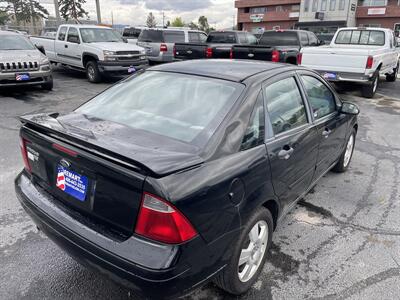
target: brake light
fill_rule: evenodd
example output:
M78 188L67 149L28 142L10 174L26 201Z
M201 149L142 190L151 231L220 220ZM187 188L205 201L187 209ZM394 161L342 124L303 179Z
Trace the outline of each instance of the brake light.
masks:
M76 157L78 156L78 153L77 152L67 148L61 145L54 143L53 142L52 147L55 149L71 156Z
M302 64L302 53L298 53L297 56L297 64L300 65Z
M231 47L230 52L230 59L233 59L233 50Z
M213 52L212 48L207 48L206 51L206 58L212 58L213 54Z
M167 52L168 50L168 49L167 45L163 43L163 44L160 45L160 52Z
M176 57L176 48L174 44L173 49L173 56Z
M280 60L280 54L278 50L273 50L272 53L272 62L279 62Z
M21 137L20 140L20 147L22 156L24 163L25 170L31 173L32 171L29 161L28 157L27 146L26 148L27 143L31 143L30 142Z
M187 241L195 237L197 233L185 216L169 203L158 197L145 192L143 197L135 231L138 234L153 240L170 244L179 244Z
M374 60L373 57L374 56L369 56L367 60L366 67L366 69L371 69L373 65Z

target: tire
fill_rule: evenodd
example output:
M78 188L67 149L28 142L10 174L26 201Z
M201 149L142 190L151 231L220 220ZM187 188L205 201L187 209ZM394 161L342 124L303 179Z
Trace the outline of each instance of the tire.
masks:
M102 79L101 74L98 68L97 62L93 60L90 61L86 63L86 75L89 82L93 83L97 83L101 82Z
M53 78L50 79L50 80L42 84L41 83L41 88L44 90L51 91L53 88Z
M245 224L236 244L235 243L233 254L227 266L218 274L214 280L217 286L229 293L235 295L239 295L248 291L258 278L261 271L262 271L271 243L273 231L273 219L269 210L263 207L256 210ZM250 232L254 228L256 228L258 233L258 239L263 233L268 233L268 236L257 240L259 244L249 252L254 254L248 257L255 260L254 269L250 268L245 268L248 266L249 260L241 265L239 265L239 259L241 256L242 252L245 248L250 249L252 241L249 236ZM248 270L253 270L249 272L249 278L245 277L246 276L241 277L239 271L242 275L246 275L245 269ZM253 253L255 248L259 250Z
M376 70L372 78L372 82L369 84L362 87L362 93L363 97L369 98L373 98L373 97L375 94L379 85L379 70Z
M346 146L337 163L333 168L332 171L339 173L343 173L343 172L347 171L348 167L349 167L354 150L355 143L356 139L356 130L354 129L353 128L352 132L346 142Z
M394 70L393 68L393 73L391 74L386 75L386 81L389 82L394 82L396 81L399 69L399 62Z

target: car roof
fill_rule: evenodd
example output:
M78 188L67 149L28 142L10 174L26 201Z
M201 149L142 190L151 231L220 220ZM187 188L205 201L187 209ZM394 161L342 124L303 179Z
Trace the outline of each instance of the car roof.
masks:
M237 82L241 82L252 76L256 75L263 72L290 67L289 65L277 63L246 60L211 59L207 60L191 60L180 62L166 64L153 67L148 70L153 71L159 71L179 73L202 76L215 78Z
M67 26L79 28L99 28L110 29L114 29L107 26L95 25L76 24L63 24L59 26Z

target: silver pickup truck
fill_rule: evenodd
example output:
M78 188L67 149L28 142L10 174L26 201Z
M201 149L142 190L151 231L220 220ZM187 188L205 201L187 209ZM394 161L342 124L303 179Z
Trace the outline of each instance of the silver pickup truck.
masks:
M37 47L35 47L27 37L21 34L8 31L0 31L0 87L7 86L32 85L41 85L42 88L46 90L51 90L53 87L53 80L49 60Z

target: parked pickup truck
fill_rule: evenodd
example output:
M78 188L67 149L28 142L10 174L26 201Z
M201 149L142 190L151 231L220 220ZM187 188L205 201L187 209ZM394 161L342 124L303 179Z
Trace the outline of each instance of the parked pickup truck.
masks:
M86 70L88 80L93 83L100 82L104 74L129 74L143 68L149 64L144 49L136 45L125 43L120 35L110 28L100 26L86 25L60 25L55 39L39 37L31 37L31 40L35 45L44 47L46 54L52 63L58 63L62 65L81 70Z
M234 45L232 48L232 52L231 57L237 59L250 59L277 62L281 62L293 64L297 64L297 56L302 48L312 46L317 46L322 44L315 35L314 33L308 31L298 30L272 30L270 31L265 31L261 37L258 45Z
M317 71L322 74L324 78L335 83L346 82L353 82L362 84L362 93L364 97L372 98L377 90L380 75L385 75L387 81L394 82L397 77L399 66L399 56L398 45L393 31L389 29L377 28L342 28L337 31L329 46L321 47L317 48L313 47L302 49L299 59L299 64Z
M240 31L216 31L209 34L205 43L175 43L174 56L176 60L202 59L203 58L230 58L232 46L237 44L242 45L253 45L257 44L257 38L251 33Z

